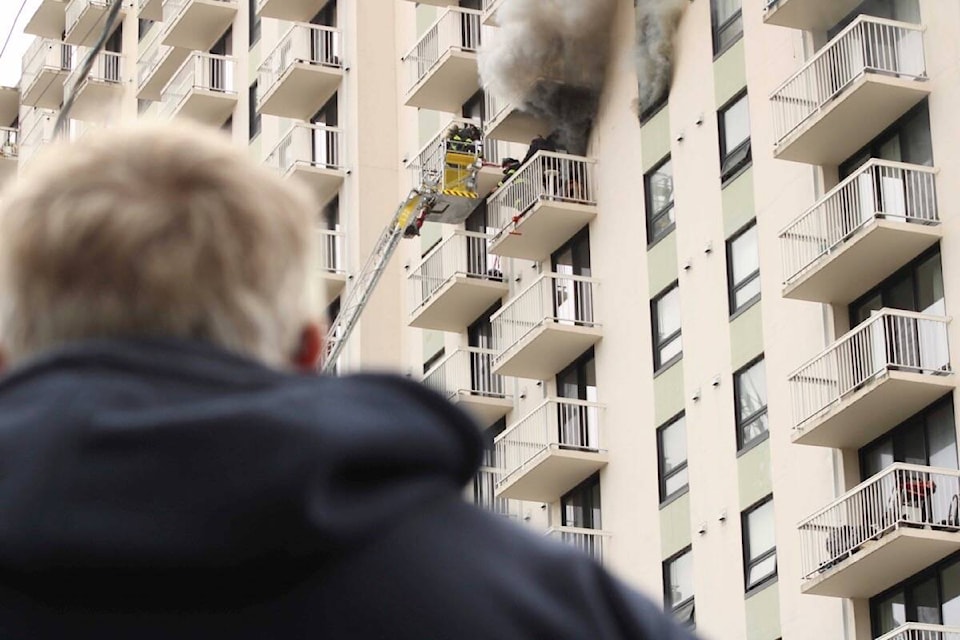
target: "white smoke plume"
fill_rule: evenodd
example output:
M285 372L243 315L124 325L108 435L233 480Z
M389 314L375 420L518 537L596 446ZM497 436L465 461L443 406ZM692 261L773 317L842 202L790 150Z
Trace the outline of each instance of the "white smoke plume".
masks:
M488 89L522 110L545 119L560 132L560 145L575 154L585 153L603 84L609 57L610 30L617 0L509 0L498 10L497 19L500 26L496 38L481 48L479 59L481 79Z
M657 103L668 89L671 81L673 62L673 36L688 0L636 0L636 40L635 61L639 90L639 97L636 106L638 113L642 113Z

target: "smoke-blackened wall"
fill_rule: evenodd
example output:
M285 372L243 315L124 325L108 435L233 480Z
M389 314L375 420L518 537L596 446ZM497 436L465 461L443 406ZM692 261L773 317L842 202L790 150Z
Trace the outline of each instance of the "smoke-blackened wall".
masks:
M610 29L617 0L509 0L499 9L497 15L499 30L491 43L485 43L480 52L480 72L482 80L489 90L521 109L546 120L560 132L560 145L573 154L584 154L598 106L609 58Z
M638 113L642 113L656 104L669 88L672 73L673 59L673 37L682 14L689 0L636 0L636 33L637 37L635 59L638 80L639 94L637 107Z

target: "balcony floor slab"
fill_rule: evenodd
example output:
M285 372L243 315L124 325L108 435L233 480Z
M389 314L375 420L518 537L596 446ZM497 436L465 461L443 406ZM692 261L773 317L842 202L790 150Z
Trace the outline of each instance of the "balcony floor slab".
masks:
M345 173L343 169L315 165L308 162L296 162L288 172L288 176L300 181L311 189L321 204L325 204L338 193L344 181Z
M511 398L475 394L468 390L459 390L450 398L451 402L466 410L476 421L481 429L485 429L507 415L513 408L513 402Z
M835 25L857 7L861 0L781 0L764 11L764 22L768 24L809 31L826 31Z
M179 48L169 48L161 55L161 59L155 65L144 82L138 87L138 98L141 99L157 101L162 99L163 89L186 60L190 54L190 50Z
M602 329L598 326L583 326L549 321L542 323L521 339L518 343L494 360L494 373L504 376L512 376L540 380L549 379L602 338Z
M596 206L546 198L542 198L513 225L501 231L490 244L489 253L509 257L539 260L548 256L598 215Z
M869 598L906 579L952 553L960 549L960 532L902 526L876 540L867 541L854 554L810 580L802 584L801 591L805 594L851 598Z
M221 126L232 113L237 103L237 94L201 89L194 89L184 98L174 114L177 117L182 117L191 119L214 126Z
M953 390L957 384L953 375L931 375L905 371L889 370L876 379L867 382L864 386L803 425L803 430L795 430L792 439L794 443L845 449L858 449Z
M32 83L24 90L21 100L24 105L48 109L58 109L63 102L64 94L64 83L68 75L66 71L51 69L47 68L39 72Z
M850 239L810 266L792 283L783 288L782 296L786 298L841 305L847 305L868 290L940 240L942 233L941 225L929 225L910 223L897 220L875 219L869 222Z
M427 301L411 314L409 323L411 327L444 331L461 332L481 314L508 293L508 284L501 280L494 280L458 274L450 278L436 291L431 294Z
M554 444L535 456L522 467L503 479L496 488L497 497L549 503L557 501L563 495L606 465L608 461L608 454L604 452L570 449Z
M548 123L532 115L515 108L511 108L498 115L491 120L485 129L485 136L492 139L522 144L526 144L539 135L548 135L550 128Z
M167 27L162 37L162 44L192 50L208 50L221 36L233 21L237 13L237 6L235 2L200 0L192 0L173 20Z
M259 10L259 16L292 22L308 22L326 6L328 0L266 0L261 2Z
M479 78L476 52L449 49L440 58L408 92L404 102L405 106L455 113L460 111L463 104L476 92L479 85Z
M306 121L318 111L336 92L343 78L343 70L339 67L301 62L294 62L264 95L259 108L262 113L282 117Z

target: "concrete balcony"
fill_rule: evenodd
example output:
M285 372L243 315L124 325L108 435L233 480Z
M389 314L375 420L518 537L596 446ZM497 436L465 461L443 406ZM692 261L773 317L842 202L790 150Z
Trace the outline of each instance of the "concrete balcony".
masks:
M825 46L771 96L775 139L774 154L776 158L818 165L837 165L868 143L929 94L926 70L922 27L868 16L860 16Z
M20 91L18 87L14 87L0 86L0 125L9 125L13 123L18 119L20 104Z
M185 117L212 126L220 126L232 115L238 100L235 79L235 60L231 57L198 52L192 52L162 92L161 104L159 114L161 118Z
M802 577L801 591L806 594L851 598L869 598L904 580L960 549L960 526L958 522L957 503L960 490L960 471L896 463L841 496L820 511L799 523Z
M503 5L506 0L483 0L482 5L482 9L483 15L482 20L484 25L493 26L499 26L497 18L497 10Z
M845 306L940 240L942 235L936 196L935 169L873 159L841 183L779 234L784 277L783 297Z
M163 20L163 0L137 0L138 15L139 19L155 21L159 22Z
M564 526L552 527L546 532L546 536L578 549L592 558L598 563L603 564L605 556L605 547L609 546L610 534L606 531Z
M860 4L861 0L764 0L763 17L765 23L780 26L809 31L825 32L849 14Z
M24 28L24 33L52 39L61 39L65 29L65 11L67 4L66 0L41 0Z
M485 111L487 115L484 131L485 138L523 144L527 144L538 135L547 135L550 131L550 124L517 108L511 103L499 97L488 87L484 87Z
M65 9L65 32L64 41L69 44L91 47L95 44L102 32L113 0L70 0ZM121 23L126 11L126 1L121 6L114 29Z
M410 295L410 307L409 326L417 328L456 332L461 332L487 309L507 294L509 289L498 266L498 260L486 253L490 235L458 230L434 247L407 276Z
M341 231L321 228L316 230L318 251L317 258L318 262L316 272L320 307L325 308L343 292L346 280L346 267L344 257L344 235Z
M18 155L21 168L25 166L41 147L49 143L54 139L55 127L57 112L52 110L40 109L30 109L25 111L24 115L20 123L20 129Z
M585 226L597 215L594 175L595 160L564 154L540 151L506 182L488 199L488 211L493 224L499 231L491 244L490 252L496 255L534 260L544 259Z
M464 104L479 88L477 54L482 38L481 11L450 6L440 16L411 50L402 58L410 79L404 102L406 106L449 112L459 112Z
M324 204L337 194L347 173L344 163L343 151L344 147L342 130L324 125L314 125L303 123L296 123L282 139L266 159L266 164L284 176L299 180L312 189L320 202Z
M74 47L59 41L42 38L36 38L24 55L21 82L20 80L22 105L43 108L59 108L64 99L64 83L74 64Z
M341 32L330 27L296 23L282 38L260 67L258 84L259 88L258 109L265 114L308 121L336 92L343 78Z
M481 428L486 428L508 414L513 409L513 400L506 392L505 379L493 373L492 368L493 350L471 347L457 349L443 359L424 375L423 383L444 396L448 400L464 409L474 417Z
M561 398L546 399L538 408L495 438L495 458L503 473L497 482L497 495L501 497L548 503L557 501L561 496L605 466L608 460L607 452L601 447L601 422L602 406L594 402Z
M163 19L165 26L162 42L165 45L194 50L207 50L218 41L226 30L233 22L237 14L238 0L163 0Z
M949 627L938 625L910 622L886 634L876 640L960 640L960 627Z
M315 16L327 5L329 0L258 0L257 11L261 17L272 18L292 22L308 22Z
M118 103L123 93L123 56L119 53L104 51L98 54L88 76L83 80L78 79L79 69L75 69L67 80L67 84L76 87L75 102L70 117L80 120L103 120L104 114L109 112L111 107ZM86 58L87 52L82 50L78 52L80 59Z
M9 178L16 175L18 166L19 148L19 129L8 127L0 127L0 182L6 181Z
M595 290L598 282L591 278L569 274L545 273L538 277L528 288L517 295L491 317L494 340L498 352L494 360L494 369L499 374L541 380L550 378L602 338L602 330L595 313Z
M161 38L164 26L158 22L152 27L139 46L140 56L137 63L138 99L158 101L162 98L163 89L181 67L190 54L190 50L162 45Z
M467 487L467 498L480 507L501 516L519 520L521 516L521 502L497 497L495 489L496 482L500 475L500 470L490 467L482 466L475 475L473 481Z
M795 443L845 449L858 449L954 389L955 382L949 357L948 318L888 309L884 309L856 327L789 377L795 422L793 439Z

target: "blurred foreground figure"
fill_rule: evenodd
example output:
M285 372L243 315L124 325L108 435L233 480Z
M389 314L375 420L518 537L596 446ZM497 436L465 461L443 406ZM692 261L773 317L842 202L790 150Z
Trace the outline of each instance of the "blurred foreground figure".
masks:
M477 469L482 449L477 429L460 411L415 383L389 376L321 377L312 374L322 348L316 313L309 297L315 203L292 186L246 160L218 134L192 128L153 125L109 132L45 153L3 198L0 213L0 315L7 372L0 382L0 638L6 640L62 638L196 639L593 640L597 639L687 639L656 607L622 586L579 552L543 540L461 501L462 487Z

